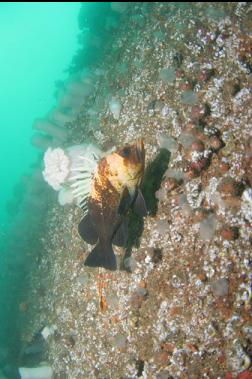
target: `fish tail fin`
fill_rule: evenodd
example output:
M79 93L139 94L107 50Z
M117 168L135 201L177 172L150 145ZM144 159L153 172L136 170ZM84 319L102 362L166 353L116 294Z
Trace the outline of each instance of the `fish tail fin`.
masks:
M117 269L116 258L111 243L109 244L103 244L103 243L99 241L97 245L95 247L91 252L85 261L84 265L91 267L103 267L110 270L114 271Z

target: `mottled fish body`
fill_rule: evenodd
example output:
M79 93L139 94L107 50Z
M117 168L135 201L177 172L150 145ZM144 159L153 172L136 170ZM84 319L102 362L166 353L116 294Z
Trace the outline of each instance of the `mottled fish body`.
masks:
M113 250L112 245L124 246L127 241L127 212L132 205L142 216L146 215L146 208L145 203L139 188L144 174L145 158L144 142L140 139L133 145L127 146L101 159L95 172L93 178L88 206L88 212L79 225L79 233L86 242L96 245L85 261L85 265L93 267L103 267L112 270L116 270L116 258Z

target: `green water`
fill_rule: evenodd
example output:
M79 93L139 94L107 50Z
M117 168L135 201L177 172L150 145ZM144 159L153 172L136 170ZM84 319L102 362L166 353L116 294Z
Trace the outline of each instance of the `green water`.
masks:
M0 296L0 364L6 359L14 359L18 354L18 337L19 331L18 304L25 296L30 261L28 251L32 254L34 249L39 249L38 236L37 232L41 229L37 212L41 213L45 211L39 206L35 206L28 198L30 176L34 170L33 166L39 161L41 153L30 142L33 133L32 126L33 120L37 117L43 117L55 103L55 81L67 77L66 70L78 47L78 16L80 8L80 3L0 3L0 43L1 49L0 72L0 81L1 85L0 98L1 127L0 150L0 170L1 174L0 187ZM31 228L31 218L35 226Z
M41 3L0 3L0 42L1 50L0 73L1 93L0 91L1 127L0 153L1 188L0 207L0 224L5 224L9 221L6 212L6 202L11 199L13 188L22 174L29 172L29 167L36 159L38 152L30 143L32 123L35 117L42 117L53 105L55 101L54 97L55 81L66 76L65 70L69 64L73 55L77 48L77 39L78 27L77 18L79 11L80 3L50 3L50 5Z

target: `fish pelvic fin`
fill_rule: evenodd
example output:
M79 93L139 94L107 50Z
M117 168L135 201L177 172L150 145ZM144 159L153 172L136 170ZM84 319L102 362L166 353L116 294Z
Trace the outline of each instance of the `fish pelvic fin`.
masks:
M116 258L111 243L107 244L105 244L99 241L98 243L88 256L84 263L85 266L94 267L102 267L109 270L114 271L117 269Z
M128 220L125 216L121 224L116 231L113 237L112 242L115 245L121 247L125 247L127 243L128 237Z
M147 216L148 213L147 208L145 201L145 200L142 193L140 189L138 189L137 195L133 205L134 210L140 217L144 217Z

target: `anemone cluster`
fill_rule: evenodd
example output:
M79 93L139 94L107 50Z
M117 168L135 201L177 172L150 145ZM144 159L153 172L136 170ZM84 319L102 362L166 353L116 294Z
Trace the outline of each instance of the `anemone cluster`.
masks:
M91 188L92 178L94 172L97 166L98 161L104 155L99 148L92 144L83 144L72 146L64 150L60 148L48 148L44 156L44 166L43 175L44 179L55 191L59 191L58 196L58 201L60 205L69 204L76 200L77 205L81 206L87 199Z

